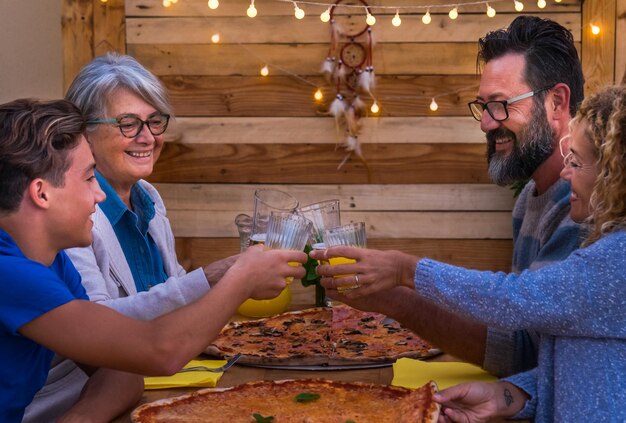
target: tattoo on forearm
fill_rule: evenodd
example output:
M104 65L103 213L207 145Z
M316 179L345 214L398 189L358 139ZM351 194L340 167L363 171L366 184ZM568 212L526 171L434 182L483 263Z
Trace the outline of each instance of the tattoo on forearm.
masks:
M507 407L511 405L514 401L513 397L509 389L505 388L504 391L504 399Z

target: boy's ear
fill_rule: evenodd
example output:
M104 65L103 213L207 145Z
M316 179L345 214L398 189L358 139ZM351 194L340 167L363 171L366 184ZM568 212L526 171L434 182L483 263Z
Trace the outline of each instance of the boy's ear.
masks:
M29 198L37 208L38 207L46 209L50 207L49 196L49 190L50 184L46 181L40 178L32 180L28 187L27 194Z

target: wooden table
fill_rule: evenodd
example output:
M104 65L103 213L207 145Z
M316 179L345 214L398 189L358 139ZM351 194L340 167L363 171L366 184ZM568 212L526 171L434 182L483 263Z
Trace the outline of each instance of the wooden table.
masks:
M262 380L277 380L311 378L322 378L341 381L355 381L390 385L393 375L392 366L367 369L319 371L299 370L286 370L270 369L238 365L234 365L223 374L218 383L217 387L228 387L251 381ZM295 310L311 307L312 303L313 288L304 288L298 283L292 283L292 304L290 308ZM144 391L144 395L137 405L165 398L181 395L192 392L201 388L175 388L173 389L151 390ZM129 412L112 421L116 423L131 423ZM445 354L433 358L432 361L459 361L454 358ZM241 319L241 316L235 316L234 319Z

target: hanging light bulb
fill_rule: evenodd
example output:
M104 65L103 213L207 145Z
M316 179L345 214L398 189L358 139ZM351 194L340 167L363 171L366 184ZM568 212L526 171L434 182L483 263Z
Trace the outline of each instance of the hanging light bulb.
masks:
M321 89L318 88L316 92L314 94L314 99L317 101L321 101L323 98L323 94L321 90Z
M561 3L562 0L555 0L556 3Z
M269 69L267 65L265 65L262 69L261 67L260 74L263 76L268 76L269 74Z
M303 9L299 8L296 2L295 1L293 2L294 6L294 14L297 19L302 19L305 17L305 13Z
M432 20L431 16L428 9L427 12L423 15L422 20L423 23L427 25L428 24L430 24Z
M591 27L591 31L593 35L599 35L601 31L601 30L600 26L593 24L591 24L590 27Z
M214 43L219 43L220 41L220 34L218 33L216 33L211 36L211 41Z
M169 0L163 0L162 5L167 8L171 6L171 1Z
M219 5L219 1L217 0L208 0L208 2L207 4L209 8L213 10L217 9Z
M518 12L522 12L524 8L524 6L522 2L517 0L514 0L514 6L516 11Z
M366 8L367 14L366 21L367 25L372 26L376 23L376 19Z
M538 0L537 2L537 6L541 9L545 8L547 4L545 0Z
M102 3L106 3L108 1L106 0L101 0Z
M399 14L399 10L397 10L395 15L393 19L392 17L392 25L396 27L399 27L401 24L401 19Z
M380 109L380 108L376 101L375 100L370 109L373 114L375 114L379 113Z
M492 18L495 17L496 13L496 10L493 8L487 3L487 9L486 13L488 17Z
M173 4L175 4L179 1L177 0L171 0L169 1Z
M438 110L438 106L437 102L436 102L434 97L433 97L431 102L429 106L430 110L433 111L433 112Z
M253 18L257 15L257 10L254 5L254 0L251 0L250 6L249 7L246 12L248 17Z
M324 11L320 16L321 21L325 23L330 21L330 12L331 8L330 7Z
M456 5L454 8L449 11L449 18L453 20L454 20L458 18L458 8Z

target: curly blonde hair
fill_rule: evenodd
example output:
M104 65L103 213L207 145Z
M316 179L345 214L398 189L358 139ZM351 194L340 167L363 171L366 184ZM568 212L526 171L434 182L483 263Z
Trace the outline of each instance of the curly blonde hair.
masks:
M583 101L575 117L572 121L572 126L581 123L586 124L586 134L595 147L598 166L600 170L595 182L592 194L590 199L591 215L588 220L591 227L583 245L590 245L608 233L621 229L626 228L626 86L612 86L603 89Z

